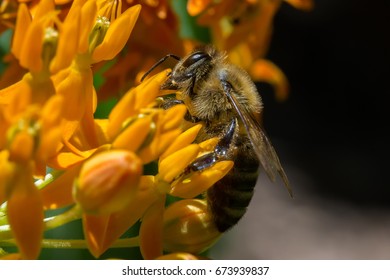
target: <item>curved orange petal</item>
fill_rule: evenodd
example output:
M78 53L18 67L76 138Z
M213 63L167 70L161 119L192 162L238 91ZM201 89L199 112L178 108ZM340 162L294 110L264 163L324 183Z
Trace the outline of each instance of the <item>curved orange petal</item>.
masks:
M287 78L280 68L270 61L263 59L259 59L254 62L251 67L249 71L250 74L254 80L269 83L274 87L276 99L280 101L285 101L288 96L289 86Z
M303 9L301 10L309 11L313 9L314 7L314 1L312 0L283 0L298 9Z
M84 214L82 219L83 225L84 235L87 242L88 248L92 255L97 258L107 249L102 247L103 242L105 235L109 229L108 226L110 215L90 215Z
M180 150L168 156L161 161L159 165L159 176L166 182L170 182L184 170L187 165L195 159L200 149L199 146L195 144L191 144Z
M209 211L206 200L196 199L185 199L173 203L166 208L164 214L163 246L165 251L174 252L183 252L194 253L196 254L204 251L214 244L219 238L221 234L217 229L214 223L213 218Z
M179 127L179 126L182 122L187 111L186 105L182 104L184 105L177 105L165 111L164 112L161 122L162 124L162 130L163 132Z
M89 43L89 39L88 41L89 36L97 17L97 8L96 1L87 1L83 6L81 10L80 36L79 39L78 52L82 54L86 53L88 51Z
M167 77L167 71L163 71L146 80L135 88L130 89L116 105L111 112L109 116L109 124L107 134L112 140L121 130L123 124L129 117L137 115L141 109L146 107L154 101L158 95L160 91L160 87L162 83Z
M196 124L179 135L165 151L160 157L160 160L164 159L167 156L181 149L190 144L195 140L198 133L202 127L202 125L200 124Z
M43 64L42 55L41 57L42 51L43 42L44 34L44 27L41 21L33 21L30 26L26 33L20 53L20 64L24 67L28 69L32 72L39 72L42 68Z
M157 130L156 135L153 140L148 146L141 150L138 154L142 161L146 164L152 161L157 159L160 155L169 145L171 143L180 135L181 131L180 129L176 129L163 133L162 134L160 130Z
M18 9L18 13L16 19L16 23L13 40L12 44L12 48L11 50L15 57L20 58L20 56L23 45L27 31L32 21L31 16L27 7L25 3L21 3Z
M74 152L62 152L58 153L55 157L49 159L48 164L50 167L61 170L66 169L74 165L79 163L84 160L88 158L94 153L97 151L97 148L85 151L80 151L78 150Z
M60 31L56 53L50 64L50 72L55 73L64 68L68 67L71 63L76 53L78 46L79 33L80 27L80 18L81 10L78 6L77 8L72 8L70 13L67 16L64 22Z
M36 11L34 15L34 19L35 18L39 19L43 17L48 13L54 10L54 1L52 0L42 0L38 5Z
M193 174L187 179L181 180L173 185L170 191L171 195L182 198L193 198L203 193L204 192L222 178L230 171L233 166L233 161L220 161L222 162L217 162L214 166L201 172L197 172Z
M124 209L110 215L104 216L98 216L86 215L83 219L84 232L91 252L96 258L107 250L116 240L122 236L125 231L136 223L150 206L156 201L157 197L154 188L154 176L143 176L140 183L138 193L134 195L133 201Z
M64 173L59 176L45 187L40 190L44 209L56 209L70 205L74 203L72 191L73 191L73 183L81 168L81 163L71 167L67 169Z
M43 219L44 217L42 201L39 192L34 185L31 166L25 165L19 165L18 172L19 176L15 176L14 186L7 202L7 213L10 226L23 258L30 259L34 259L38 258L41 248L41 243L43 235Z
M71 67L71 68L61 71L53 77L53 81L58 94L63 95L63 116L64 120L63 129L63 140L69 140L78 127L82 118L85 117L86 108L92 101L88 97L93 95L93 79L91 69L81 70Z
M165 195L164 195L159 199L148 209L143 217L139 235L140 239L140 248L142 255L145 259L154 259L162 255L163 246L162 243L163 219L165 202Z
M187 3L187 12L192 16L196 16L199 14L204 11L211 2L211 0L189 0Z
M122 148L136 152L144 142L147 136L150 132L151 120L149 116L144 118L138 118L120 133L115 139L112 144L114 148Z
M109 28L102 43L94 50L92 58L94 62L98 62L104 60L110 60L114 58L122 49L126 43L129 37L137 19L141 9L141 5L138 4L128 9L116 20L112 24Z

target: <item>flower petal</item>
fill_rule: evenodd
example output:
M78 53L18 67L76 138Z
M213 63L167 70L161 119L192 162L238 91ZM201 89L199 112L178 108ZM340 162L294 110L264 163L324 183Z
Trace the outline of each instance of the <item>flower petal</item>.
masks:
M110 60L114 58L122 49L126 43L129 37L137 19L141 9L141 5L138 4L128 9L116 20L112 24L109 28L107 32L103 42L98 46L96 48L93 53L93 61L98 62L104 60Z
M56 209L64 207L73 204L74 202L72 193L73 189L73 183L81 168L81 163L76 165L69 168L61 175L54 180L45 187L40 190L44 209Z
M211 2L211 0L189 0L187 3L187 12L188 12L190 16L196 16L204 11Z
M86 53L88 51L89 43L89 39L88 41L89 36L97 17L97 8L96 1L87 1L82 7L81 14L80 33L78 49L78 52L82 54Z
M126 149L132 151L137 151L144 142L146 138L150 131L151 120L149 116L144 118L138 118L126 128L125 128L123 132L118 135L115 139L112 144L114 148L121 148Z
M133 200L126 208L122 210L107 216L100 216L84 215L83 220L84 231L90 251L96 257L100 256L103 253L119 238L120 238L127 229L135 224L142 216L145 212L157 199L156 193L154 187L154 176L142 176L138 192L134 195Z
M77 181L75 182L74 195L75 200L79 203L84 212L92 214L110 214L121 210L126 207L134 195L137 191L142 171L142 164L139 158L133 152L126 150L113 149L101 152L88 159L83 165L80 171Z
M28 69L32 72L39 72L42 68L43 64L42 55L41 57L42 51L42 44L44 36L44 27L41 21L33 21L30 26L26 33L20 53L20 64L24 67Z
M12 45L12 52L15 56L16 57L20 59L21 51L23 47L26 34L28 29L31 24L32 19L27 7L25 3L21 3L19 4L18 13L16 19L16 23L13 40Z
M214 224L212 216L209 212L207 204L204 200L194 199L187 199L178 201L172 204L165 210L164 217L164 229L163 234L164 240L164 250L171 252L178 252L199 253L204 251L214 244L221 235Z
M160 91L160 87L162 83L167 77L167 71L163 71L148 79L141 84L136 87L129 90L117 104L110 113L109 117L109 121L110 121L107 133L111 140L122 130L122 126L125 121L130 117L134 117L139 113L141 109L146 107L154 101L158 95Z
M181 198L193 198L203 193L204 192L222 178L230 171L233 166L233 161L222 161L215 164L215 165L201 172L197 172L193 174L191 174L189 178L183 179L173 185L170 191L170 194Z
M162 241L163 221L163 217L165 202L165 194L160 199L155 202L146 212L142 219L142 223L140 229L139 238L140 236L140 247L142 255L145 259L154 259L162 255L162 248L163 250Z
M78 43L80 26L80 20L81 8L72 8L70 13L67 16L64 22L60 31L56 53L50 64L50 72L55 73L62 69L68 67L71 63L75 55L78 47Z
M20 175L13 177L17 179L13 181L12 191L7 201L7 209L8 219L14 236L23 258L30 259L34 259L38 258L41 248L41 242L43 235L43 218L44 218L42 201L39 192L34 185L32 177L32 168L26 165L22 166L20 164L17 172Z
M164 159L167 156L179 150L192 143L195 139L199 131L202 127L202 125L200 124L196 124L179 135L165 151L160 157L160 160Z
M313 9L314 7L314 1L312 0L283 0L298 9L305 10L305 11L309 11Z
M199 146L195 144L192 144L168 156L161 161L159 165L159 176L166 182L170 182L184 170L189 164L191 162L195 159L199 151Z
M276 99L280 101L285 101L288 96L289 86L287 78L280 68L270 61L263 59L259 59L253 63L249 72L253 79L257 81L267 82L274 86L275 91Z

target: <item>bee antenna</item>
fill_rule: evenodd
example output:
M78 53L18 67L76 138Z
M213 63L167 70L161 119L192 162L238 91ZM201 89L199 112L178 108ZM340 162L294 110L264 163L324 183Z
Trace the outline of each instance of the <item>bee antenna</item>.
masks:
M140 81L142 82L155 68L161 64L166 60L171 57L179 61L181 58L173 54L169 54L167 55L161 59L150 68L142 77Z

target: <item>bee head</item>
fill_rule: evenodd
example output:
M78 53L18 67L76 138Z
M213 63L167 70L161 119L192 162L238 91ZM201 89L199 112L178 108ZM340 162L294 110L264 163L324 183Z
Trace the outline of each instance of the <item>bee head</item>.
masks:
M162 88L165 89L172 89L187 88L194 83L205 76L209 72L212 67L212 55L205 49L198 49L188 55L177 63L170 74L168 80L164 84Z

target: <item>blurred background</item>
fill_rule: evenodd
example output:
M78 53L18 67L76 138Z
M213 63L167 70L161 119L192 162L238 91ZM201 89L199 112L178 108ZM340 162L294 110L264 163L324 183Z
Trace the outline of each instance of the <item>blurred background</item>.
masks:
M366 1L360 0L316 0L314 11L307 13L293 8L284 3L274 19L274 30L268 58L281 68L288 78L290 85L290 95L288 101L281 103L275 101L271 86L264 84L258 85L264 101L264 125L280 157L295 193L295 199L290 199L280 180L273 185L264 174L260 176L253 200L243 220L220 240L211 252L211 257L217 259L390 259L390 186L388 175L390 152L388 131L389 127L388 106L390 67L390 2L385 0Z

